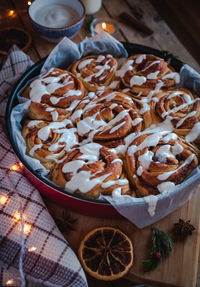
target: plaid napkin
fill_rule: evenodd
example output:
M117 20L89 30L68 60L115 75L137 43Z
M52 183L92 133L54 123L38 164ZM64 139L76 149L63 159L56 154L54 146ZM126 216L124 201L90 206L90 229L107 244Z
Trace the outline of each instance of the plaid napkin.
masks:
M82 268L76 256L65 239L59 231L44 204L37 189L29 183L23 174L22 168L11 147L3 129L3 125L0 124L0 204L0 286L66 286L81 287L87 286L87 282ZM7 98L14 84L20 77L32 64L30 58L15 46L11 50L0 72L0 118L3 122Z

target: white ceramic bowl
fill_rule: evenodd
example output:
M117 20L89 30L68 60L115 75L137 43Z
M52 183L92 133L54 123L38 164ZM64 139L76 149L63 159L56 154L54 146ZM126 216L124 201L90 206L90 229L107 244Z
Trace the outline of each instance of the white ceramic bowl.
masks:
M80 29L84 21L85 15L85 10L84 6L81 1L77 0L35 0L29 7L28 14L34 29L37 31L40 36L51 42L57 42L61 40L65 36L70 38L74 36Z

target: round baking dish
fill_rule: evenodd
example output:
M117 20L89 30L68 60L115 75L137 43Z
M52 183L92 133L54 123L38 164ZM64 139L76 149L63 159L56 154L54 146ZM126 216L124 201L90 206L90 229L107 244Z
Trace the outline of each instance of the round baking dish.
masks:
M27 81L32 79L40 73L40 70L44 63L47 58L43 58L29 69L21 78L15 86L12 92L7 105L6 116L6 124L8 136L10 140L12 146L17 156L24 166L24 172L27 178L31 181L33 185L37 188L45 195L55 202L61 205L77 212L91 216L100 217L110 218L117 217L121 217L121 216L112 205L108 202L104 200L100 200L87 198L84 198L78 195L69 193L61 188L50 182L40 175L28 164L20 153L17 145L16 145L14 136L11 130L11 120L10 118L12 109L17 103L17 93L26 85ZM124 42L123 44L127 51L130 56L134 54L145 53L145 54L149 53L160 57L166 60L166 61L170 59L170 63L175 69L178 72L184 63L173 56L173 55L166 51L162 51L142 45Z

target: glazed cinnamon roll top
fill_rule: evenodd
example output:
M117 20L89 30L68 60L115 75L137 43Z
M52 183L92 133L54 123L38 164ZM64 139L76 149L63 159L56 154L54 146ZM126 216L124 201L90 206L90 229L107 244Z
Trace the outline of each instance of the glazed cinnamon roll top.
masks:
M99 92L89 94L89 99L85 98L78 106L71 118L76 124L79 135L89 139L107 146L113 147L123 142L124 137L133 132L139 132L142 128L142 123L143 119L139 115L136 108L134 103L131 98L124 94L119 92L113 91L103 91L105 92L97 91Z
M167 91L162 92L157 94L151 102L151 108L152 122L157 123L161 122L167 119L170 119L172 124L174 128L174 132L180 135L185 137L188 142L195 142L200 143L200 130L199 126L200 118L200 101L199 97L188 90L181 88L173 89Z
M56 162L60 159L72 148L78 145L79 141L78 135L76 130L73 126L70 120L66 119L61 122L50 122L39 120L35 120L29 121L23 126L22 133L27 145L26 153L30 156L39 159L42 164L48 169L51 169Z
M155 195L173 190L198 166L199 150L196 145L200 146L200 99L187 89L175 87L179 80L179 74L162 59L156 56L148 54L140 54L129 57L117 72L117 60L110 55L94 55L86 57L76 62L71 68L71 72L53 68L37 77L23 94L30 99L29 114L29 121L25 122L22 133L27 145L26 153L37 159L50 171L49 178L57 185L68 191L87 197L98 198L101 194L119 196L124 195L139 196Z
M31 102L29 116L33 119L38 119L58 121L62 120L67 117L68 117L75 108L84 95L84 87L81 81L77 79L74 75L67 71L62 70L57 68L53 68L42 74L39 77L32 81L29 88L25 91L24 96L30 98Z
M145 196L153 194L157 194L174 190L176 185L181 183L192 171L198 164L198 160L196 152L192 145L187 144L184 140L173 133L165 131L167 132L142 133L135 138L128 147L126 154L125 164L129 179L133 183L137 189L138 196Z
M115 58L113 56L109 55L91 55L93 56L88 56L78 61L72 66L71 70L76 76L82 80L86 88L90 91L95 91L99 89L100 88L107 89L108 87L114 79L114 75L117 68L117 62ZM115 85L113 83L111 87Z
M113 190L117 188L121 188L122 192L129 191L129 185L128 180L123 178L121 180L120 178L122 174L122 161L112 152L107 149L107 148L96 143L90 143L76 148L69 152L63 161L57 165L52 171L51 175L51 179L57 184L61 186L66 190L70 192L74 192L80 194L84 196L89 196L94 198L98 198L101 193L109 194L111 195Z
M129 57L125 62L120 69L116 72L116 76L120 78L125 87L129 88L133 93L137 94L142 93L142 95L148 95L150 91L156 89L158 85L164 89L174 86L179 82L179 74L175 72L175 70L166 63L163 59L153 55L149 54L140 54Z

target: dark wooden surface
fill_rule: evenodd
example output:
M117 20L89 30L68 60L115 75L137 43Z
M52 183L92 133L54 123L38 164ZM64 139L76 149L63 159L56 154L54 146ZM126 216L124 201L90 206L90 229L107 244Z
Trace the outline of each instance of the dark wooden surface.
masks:
M182 43L194 57L199 64L200 64L200 0L188 0L190 1L184 0L149 0L154 6L160 15L165 21L180 40Z

